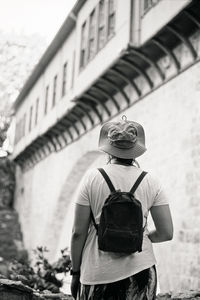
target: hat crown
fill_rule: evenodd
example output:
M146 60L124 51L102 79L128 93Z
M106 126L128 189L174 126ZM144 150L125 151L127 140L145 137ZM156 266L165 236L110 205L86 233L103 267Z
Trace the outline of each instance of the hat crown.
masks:
M137 137L137 130L133 124L126 122L118 122L120 123L112 124L110 127L110 128L108 132L108 140L110 144L115 144L117 147L117 145L121 148L123 145L123 148L128 148L132 147L132 145L136 143Z

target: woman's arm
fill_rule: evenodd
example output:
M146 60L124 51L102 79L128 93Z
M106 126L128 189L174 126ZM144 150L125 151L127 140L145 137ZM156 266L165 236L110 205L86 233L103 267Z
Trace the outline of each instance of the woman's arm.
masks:
M75 209L75 214L73 227L72 231L71 246L71 251L72 269L75 273L76 272L80 271L80 268L82 256L83 247L84 247L88 232L90 220L90 208L91 207L82 205L76 204ZM71 285L71 289L72 295L75 299L78 290L79 282L79 275L73 275Z
M71 248L72 270L76 271L80 270L80 268L82 252L87 236L89 227L90 219L90 208L91 207L82 205L76 204L75 209L75 213L74 222L72 230L71 247Z
M170 210L169 205L161 205L157 206L152 206L150 210L153 221L155 226L155 230L151 231L148 235L152 243L157 243L171 240L173 237L173 226L171 214Z

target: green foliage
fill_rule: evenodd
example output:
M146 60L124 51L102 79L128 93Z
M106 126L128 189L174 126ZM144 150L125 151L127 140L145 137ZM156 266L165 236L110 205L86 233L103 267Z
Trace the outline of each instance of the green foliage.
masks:
M34 251L35 256L36 260L34 267L32 267L29 260L25 259L16 260L10 263L9 270L9 279L20 281L34 289L39 291L48 290L54 293L57 293L62 285L62 280L57 279L56 276L59 273L67 273L70 269L71 265L71 261L66 247L66 249L61 250L61 257L55 263L51 264L45 256L48 251L46 247L37 247Z

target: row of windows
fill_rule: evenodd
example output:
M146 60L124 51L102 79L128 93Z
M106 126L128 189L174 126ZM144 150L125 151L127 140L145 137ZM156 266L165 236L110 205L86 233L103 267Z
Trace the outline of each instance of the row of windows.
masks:
M80 64L80 69L82 69L95 55L98 51L102 49L108 40L113 36L115 29L115 25L116 5L115 0L100 0L97 6L93 10L90 14L88 19L83 23L81 30L81 41Z
M19 142L20 139L24 137L26 133L26 130L27 124L29 133L32 129L32 128L36 126L38 122L38 117L40 100L41 99L37 98L35 104L36 105L31 105L28 113L29 117L29 122L27 119L27 115L26 112L16 125L16 129L15 144ZM44 111L44 115L46 115L48 111L56 105L57 97L57 89L58 75L55 75L53 79L53 88L52 97L52 101L50 104L49 89L49 85L46 86L45 92ZM61 97L64 97L66 93L67 85L67 62L63 65L62 82L61 93Z
M143 0L143 14L145 14L147 12L155 5L162 0Z

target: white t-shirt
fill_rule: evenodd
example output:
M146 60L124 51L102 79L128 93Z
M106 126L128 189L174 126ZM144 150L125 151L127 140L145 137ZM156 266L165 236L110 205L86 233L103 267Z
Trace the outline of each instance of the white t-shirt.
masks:
M91 224L83 251L82 255L81 272L80 282L83 284L93 285L114 282L125 278L137 273L154 265L156 262L153 251L151 242L147 235L149 230L145 229L143 241L142 252L129 255L121 255L109 252L105 252L98 249L98 246L96 230L92 222ZM98 224L104 202L110 193L107 183L103 177L97 169L92 169L85 175L81 184L76 203L82 205L91 206L92 211L96 222ZM143 217L143 224L145 225L149 210L153 206L169 204L167 198L158 182L148 173L144 178L135 192L135 197L142 203ZM115 164L109 164L103 167L110 178L116 190L119 189L122 191L128 192L131 188L141 173L142 170L133 166L127 166Z

